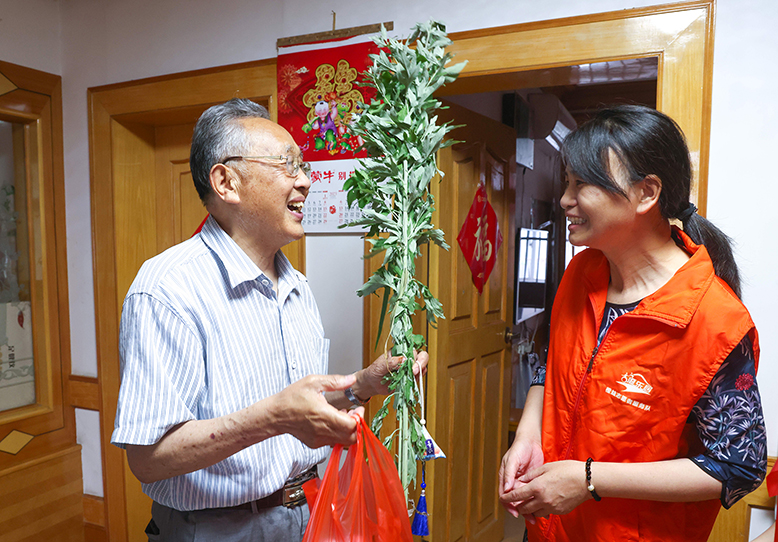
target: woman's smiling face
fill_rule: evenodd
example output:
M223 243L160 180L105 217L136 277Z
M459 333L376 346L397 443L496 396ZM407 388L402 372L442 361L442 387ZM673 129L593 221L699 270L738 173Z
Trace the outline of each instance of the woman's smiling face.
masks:
M628 243L636 215L637 198L636 187L630 183L625 169L614 152L609 151L609 171L616 185L622 189L627 196L612 192L582 179L575 172L568 169L565 174L565 189L560 202L568 221L569 243L578 246L587 246L600 249L605 251L617 244Z

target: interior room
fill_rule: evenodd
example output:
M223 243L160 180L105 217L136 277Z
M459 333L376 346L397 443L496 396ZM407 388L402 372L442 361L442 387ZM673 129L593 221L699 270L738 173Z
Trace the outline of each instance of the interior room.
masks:
M428 427L450 459L435 461L428 471L431 540L521 541L523 522L507 516L496 497L497 471L521 415L531 373L545 361L549 315L555 288L576 248L566 242L566 220L559 204L563 172L558 146L567 134L605 103L640 103L672 114L687 133L694 171L693 196L701 213L732 237L743 282L743 299L760 333L761 355L758 376L767 431L769 467L778 455L778 400L766 390L777 376L774 302L778 297L777 258L767 244L770 205L778 191L768 174L778 112L770 96L778 78L761 60L777 47L778 5L772 0L708 0L673 2L607 0L507 3L428 0L385 2L287 0L283 2L180 0L0 0L0 253L12 255L0 261L0 297L7 306L6 329L18 324L15 350L0 346L9 386L0 379L0 500L0 540L143 541L150 506L120 449L110 444L119 386L118 324L122 301L142 261L189 237L205 216L187 169L193 123L208 106L235 97L250 97L278 115L277 40L391 21L396 36L406 36L415 23L437 18L446 24L456 61L469 61L458 80L437 92L451 118L474 129L457 139L495 137L489 151L505 187L490 193L504 238L495 269L481 295L473 288L456 240L463 217L440 217L451 250L425 259L432 289L448 287L445 272L451 272L451 291L442 295L447 320L428 335L431 358L427 380ZM310 232L284 252L308 278L329 340L329 372L347 375L374 360L380 298L355 295L372 269L360 231ZM752 540L773 523L775 502L764 486L720 517L710 541ZM463 146L439 157L441 168L457 179L472 156ZM449 175L432 189L441 205L459 209L473 198L445 185ZM482 345L477 354L459 354L469 350L458 340Z

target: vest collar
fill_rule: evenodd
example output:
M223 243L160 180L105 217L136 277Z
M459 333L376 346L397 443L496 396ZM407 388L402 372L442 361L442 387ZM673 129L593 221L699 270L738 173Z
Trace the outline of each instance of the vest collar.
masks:
M706 248L702 245L697 245L680 229L673 225L673 236L691 257L671 278L668 282L657 291L643 299L630 314L644 316L665 322L675 327L686 327L697 310L704 295L710 287L715 277L713 266ZM589 297L596 314L600 317L604 311L610 277L610 268L607 260L599 250L588 263L584 276L589 292Z

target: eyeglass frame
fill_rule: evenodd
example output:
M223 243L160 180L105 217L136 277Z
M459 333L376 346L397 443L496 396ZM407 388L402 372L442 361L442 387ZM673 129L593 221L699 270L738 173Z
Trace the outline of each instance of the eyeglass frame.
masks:
M312 170L310 162L304 161L296 161L294 156L291 154L286 155L262 156L230 156L218 162L225 166L227 161L236 160L255 161L267 159L280 160L285 160L286 173L292 178L296 178L299 174L300 169L302 169L303 173L309 177ZM275 164L280 166L281 164Z

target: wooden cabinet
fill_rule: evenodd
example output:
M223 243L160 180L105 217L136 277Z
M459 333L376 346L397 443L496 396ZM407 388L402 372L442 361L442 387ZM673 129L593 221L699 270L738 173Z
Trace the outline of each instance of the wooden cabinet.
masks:
M0 160L0 300L0 501L0 531L5 542L34 540L83 541L82 486L80 448L76 443L74 411L70 404L66 380L70 367L62 134L61 77L0 61L0 120L5 137Z

